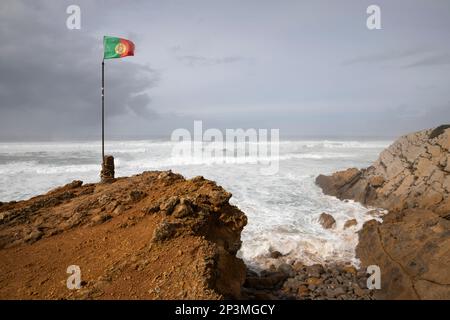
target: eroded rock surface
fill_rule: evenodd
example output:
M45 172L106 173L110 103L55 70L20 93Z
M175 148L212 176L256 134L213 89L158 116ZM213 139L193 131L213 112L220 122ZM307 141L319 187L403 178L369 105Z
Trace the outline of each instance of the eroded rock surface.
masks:
M450 128L438 130L440 134L436 136L435 129L426 130L403 136L381 153L379 158L372 166L361 170L354 168L335 173L331 176L319 175L315 181L326 194L333 195L341 199L353 199L367 205L382 207L391 210L399 210L409 208L429 209L446 218L450 211Z
M361 260L363 267L374 264L380 266L382 275L382 289L375 292L378 298L397 299L450 299L450 203L450 126L445 125L439 127L410 134L400 138L380 154L379 158L372 166L361 170L354 168L335 173L330 176L319 175L315 181L326 194L333 195L341 199L353 199L364 204L388 209L389 213L383 219L382 223L372 220L365 224L359 234L360 239L357 249L357 255Z
M187 180L180 175L168 172L147 172L127 178L119 178L107 184L87 184L77 181L26 201L3 203L0 210L0 298L77 299L206 299L237 298L241 297L241 287L245 280L246 268L242 260L235 256L241 245L240 234L247 221L246 216L236 207L229 204L230 194L216 184L201 177ZM78 290L70 290L65 286L68 275L65 270L71 265L77 265L81 268L82 288Z
M357 250L357 255L365 265L378 265L381 270L381 291L375 290L378 297L386 299L450 299L450 221L443 218L429 210L417 209L408 209L402 211L389 213L384 219L383 224L373 220L366 223L359 234L360 240Z

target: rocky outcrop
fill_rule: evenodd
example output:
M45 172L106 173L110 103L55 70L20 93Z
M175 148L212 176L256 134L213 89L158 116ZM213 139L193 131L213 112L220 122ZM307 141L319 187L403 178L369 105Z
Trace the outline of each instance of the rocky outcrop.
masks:
M450 262L450 126L446 125L433 129L426 130L403 136L381 153L379 158L372 166L361 170L353 168L327 176L321 175L317 177L316 182L326 194L333 195L341 199L353 199L367 205L384 208L389 210L382 223L372 220L365 224L359 234L360 239L356 252L363 266L380 265L382 286L376 293L377 298L396 299L450 299L450 273L448 269Z
M408 209L402 211L389 213L384 219L383 224L373 220L366 223L359 233L360 240L357 249L357 255L365 266L372 265L379 265L381 272L381 290L374 290L377 297L385 299L450 299L450 221L441 217L429 210L417 209Z
M0 299L23 298L52 299L206 299L241 298L241 286L245 282L246 268L242 260L235 256L241 245L240 234L247 221L246 216L236 207L229 204L230 194L212 182L199 177L187 180L180 175L169 172L147 172L128 178L118 178L107 184L83 184L77 181L26 201L3 203L0 208ZM71 265L78 265L81 270L82 287L77 290L69 290L66 286L66 269Z
M381 153L379 158L372 166L361 170L353 168L327 176L321 175L317 177L316 182L326 194L333 195L341 199L353 199L367 205L381 207L391 210L400 210L408 208L414 208L429 209L445 218L450 213L450 128L442 126L435 129L426 130L411 134L402 137Z

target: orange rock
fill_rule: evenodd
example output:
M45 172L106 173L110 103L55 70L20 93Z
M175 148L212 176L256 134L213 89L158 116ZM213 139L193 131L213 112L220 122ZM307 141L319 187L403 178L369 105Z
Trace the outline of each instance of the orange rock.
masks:
M25 299L27 290L33 291L36 299L71 299L94 298L123 299L205 299L240 298L242 286L246 276L246 265L236 255L241 245L240 233L247 222L245 214L229 203L230 194L213 182L203 179L185 180L182 176L169 172L152 171L126 178L117 178L113 183L84 185L80 182L75 182L29 200L3 204L0 208L0 277L0 299ZM63 279L68 266L73 264L80 266L82 279L86 284L81 291L68 290ZM286 279L283 274L270 281ZM96 281L91 279L110 279L103 282ZM49 278L44 284L38 279ZM159 210L161 200L163 211ZM19 218L27 215L27 220ZM28 278L31 271L33 278Z

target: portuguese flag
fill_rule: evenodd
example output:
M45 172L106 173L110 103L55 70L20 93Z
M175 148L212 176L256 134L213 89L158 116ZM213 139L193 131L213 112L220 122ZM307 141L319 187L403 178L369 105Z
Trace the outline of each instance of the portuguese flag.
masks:
M108 59L121 58L128 56L134 56L134 51L135 47L134 43L128 40L115 37L105 36L103 41L104 45L104 59Z

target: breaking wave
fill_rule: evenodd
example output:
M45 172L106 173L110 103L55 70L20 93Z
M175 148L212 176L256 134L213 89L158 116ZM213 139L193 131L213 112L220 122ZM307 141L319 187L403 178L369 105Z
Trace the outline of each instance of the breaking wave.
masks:
M243 245L240 254L248 264L258 267L271 262L267 255L269 249L277 250L286 255L284 259L301 260L306 263L320 263L328 261L350 261L357 265L354 251L357 240L356 230L367 220L374 217L367 214L367 209L357 203L340 201L333 197L325 196L314 183L315 176L350 167L366 167L376 159L380 151L389 145L391 141L372 141L295 140L279 142L279 157L242 156L232 159L233 164L216 157L172 157L172 149L175 143L168 141L120 141L107 144L106 151L116 157L116 176L127 176L147 170L161 170L172 169L188 177L200 175L217 182L233 194L231 201L247 214L249 223L242 233ZM0 201L21 200L47 191L57 186L79 179L87 183L98 181L100 166L100 141L91 142L43 143L0 143ZM323 211L333 215L338 222L334 230L324 230L317 221ZM271 161L279 161L279 172L270 176L261 176L259 168ZM352 217L358 220L357 228L343 230L343 224Z

